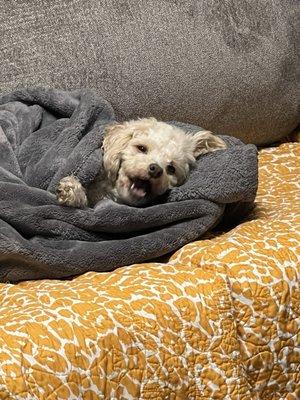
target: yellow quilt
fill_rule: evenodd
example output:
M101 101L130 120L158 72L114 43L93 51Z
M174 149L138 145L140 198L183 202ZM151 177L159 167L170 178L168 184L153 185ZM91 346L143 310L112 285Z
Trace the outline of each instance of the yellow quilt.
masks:
M300 165L300 144L291 143L260 151L260 183L257 197L258 207L248 221L228 232L187 245L173 256L167 264L152 263L121 268L112 273L88 273L71 281L43 281L0 285L0 399L30 400L35 399L177 399L230 399L251 400L300 399L300 192L299 187Z

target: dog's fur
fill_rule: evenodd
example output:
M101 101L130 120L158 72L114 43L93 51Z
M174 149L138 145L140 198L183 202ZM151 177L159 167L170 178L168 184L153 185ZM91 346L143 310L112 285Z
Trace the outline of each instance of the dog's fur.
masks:
M78 179L73 176L66 177L61 180L57 188L57 198L60 204L75 207L82 208L88 205L93 206L106 196L118 202L134 206L141 206L149 203L173 187L182 185L188 177L190 169L200 155L227 148L225 142L220 138L207 131L200 131L194 134L188 134L181 129L163 122L158 121L154 118L144 118L119 124L115 123L107 127L103 143L103 165L104 173L100 173L92 184L85 191Z

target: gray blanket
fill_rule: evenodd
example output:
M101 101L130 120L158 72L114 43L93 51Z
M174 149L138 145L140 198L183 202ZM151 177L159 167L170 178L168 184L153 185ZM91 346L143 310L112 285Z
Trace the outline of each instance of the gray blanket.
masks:
M70 92L55 90L36 89L18 91L0 97L0 281L14 281L48 278L66 278L90 271L108 271L120 266L151 260L171 252L198 238L218 223L225 214L229 220L245 214L253 203L257 187L257 151L254 145L245 145L236 138L224 137L229 149L205 155L200 158L188 181L183 186L173 189L155 204L142 209L114 203L110 200L103 200L93 209L72 209L58 205L54 194L56 185L62 177L73 174L85 185L92 181L101 167L101 146L104 127L114 119L114 111L109 103L86 90ZM190 125L180 124L192 134L200 128Z

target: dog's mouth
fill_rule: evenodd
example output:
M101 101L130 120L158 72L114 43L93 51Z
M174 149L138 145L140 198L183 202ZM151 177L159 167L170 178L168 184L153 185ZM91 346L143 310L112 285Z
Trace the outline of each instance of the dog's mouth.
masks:
M131 178L131 181L130 190L133 195L139 198L144 198L148 195L151 194L151 182L148 180L135 177L136 178Z

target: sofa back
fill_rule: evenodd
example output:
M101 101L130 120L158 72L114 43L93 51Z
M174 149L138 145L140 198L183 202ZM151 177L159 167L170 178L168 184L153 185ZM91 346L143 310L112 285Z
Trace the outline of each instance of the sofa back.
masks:
M22 86L48 86L66 89L90 87L113 103L119 120L152 115L164 120L176 120L197 124L214 132L234 135L247 142L262 144L273 142L291 132L299 121L299 83L297 53L299 42L297 38L296 15L297 2L290 0L273 1L247 0L107 0L103 1L85 0L43 0L43 2L25 1L3 1L0 7L1 53L0 83L2 92Z

